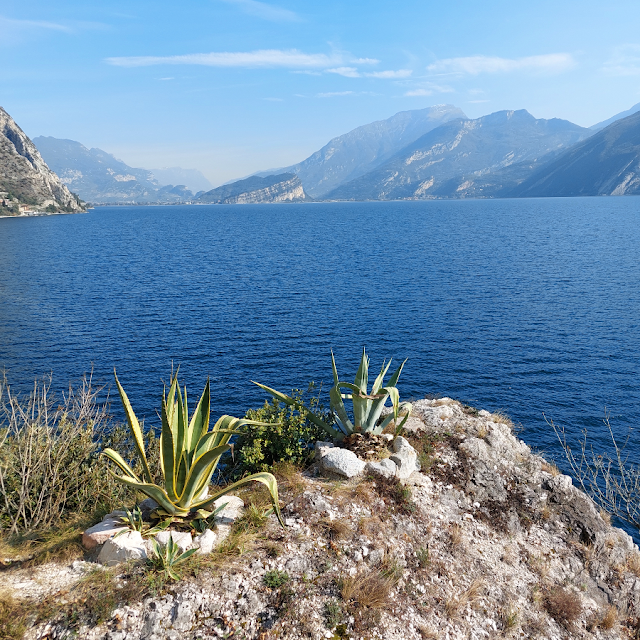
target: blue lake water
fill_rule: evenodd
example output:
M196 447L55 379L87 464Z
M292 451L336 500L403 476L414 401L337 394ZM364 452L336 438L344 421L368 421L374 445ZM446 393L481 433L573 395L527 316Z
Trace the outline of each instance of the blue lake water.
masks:
M364 344L377 370L383 358L408 359L400 384L401 397L444 394L490 410L504 409L522 429L521 438L562 463L554 436L544 420L543 413L575 434L586 428L605 443L602 421L606 407L619 434L636 425L640 409L640 198L609 198L221 206L123 207L99 208L87 214L0 220L0 368L5 368L14 387L27 389L34 378L51 371L60 389L92 368L96 379L111 383L114 366L137 411L154 425L162 387L174 363L179 364L193 400L211 375L214 414L239 414L261 403L265 395L250 383L251 378L285 391L314 380L331 383L330 348L334 350L342 378L353 377Z

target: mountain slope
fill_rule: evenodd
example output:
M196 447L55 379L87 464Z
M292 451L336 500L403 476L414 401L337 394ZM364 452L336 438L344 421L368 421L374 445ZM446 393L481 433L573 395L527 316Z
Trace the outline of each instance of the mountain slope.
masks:
M184 195L170 192L172 185L163 189L150 171L130 167L110 154L98 148L89 149L77 141L40 136L33 140L47 162L58 174L63 182L80 195L84 200L96 203L119 203L180 202L184 199ZM188 198L192 195L189 191Z
M322 148L303 161L295 165L277 170L279 172L295 173L299 176L306 193L313 198L320 198L333 189L377 167L401 149L429 131L450 120L467 117L460 109L451 105L439 105L425 109L400 112L390 118L364 125L333 139ZM256 175L264 176L268 172L262 172Z
M326 199L355 200L416 199L438 197L463 197L476 180L486 181L486 175L497 172L516 164L535 160L551 152L568 147L590 135L589 130L560 119L543 120L535 118L525 110L497 112L474 120L455 120L444 124L423 136L402 150L380 167L328 193Z
M36 147L4 109L0 106L0 192L7 192L21 203L29 204L41 209L47 208L52 211L78 212L85 210L78 200L67 188L53 171L49 168Z
M603 121L591 126L590 129L594 131L600 130L621 119L625 118L636 113L640 110L640 103L637 104L625 111L619 113Z
M200 196L196 202L214 204L246 204L292 202L301 202L307 199L300 180L295 174L286 173L264 177L254 176L216 188Z
M626 118L618 120L562 154L555 160L536 171L509 194L518 197L586 196L603 195L640 195L640 111Z

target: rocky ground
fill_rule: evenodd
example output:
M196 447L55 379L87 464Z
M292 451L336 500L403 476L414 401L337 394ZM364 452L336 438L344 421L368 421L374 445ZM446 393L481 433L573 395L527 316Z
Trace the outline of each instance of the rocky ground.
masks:
M261 492L243 494L248 516L236 521L233 544L157 595L117 607L97 626L79 615L53 615L50 620L31 623L26 639L78 637L92 640L241 638L245 639L352 638L396 640L439 638L448 640L509 637L534 638L638 638L640 602L640 552L626 533L610 526L587 497L565 477L513 435L510 423L502 416L474 410L447 398L416 402L404 436L417 452L413 459L403 441L375 449L367 462L351 465L347 479L321 460L303 473L290 471L280 482L287 528L282 530L274 516L262 518L255 499ZM125 591L132 568L98 569L91 562L78 562L4 571L3 583L25 605L56 597L72 603L75 585L103 570ZM420 469L402 479L385 472L387 454L401 470L412 458ZM333 449L319 444L318 457L324 457Z

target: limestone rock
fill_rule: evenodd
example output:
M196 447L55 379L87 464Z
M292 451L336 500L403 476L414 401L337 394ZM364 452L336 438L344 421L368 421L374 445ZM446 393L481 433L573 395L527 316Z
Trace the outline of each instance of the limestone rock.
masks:
M388 458L375 462L367 462L365 468L365 472L372 474L379 475L386 478L395 477L397 472L398 468L395 462Z
M170 539L175 543L181 553L182 553L191 547L193 541L190 532L168 531L162 531L155 535L155 538L159 545L163 548L167 545Z
M327 448L319 461L319 466L323 472L349 478L359 475L364 471L365 463L358 458L354 453L346 449L336 447L332 448Z
M214 511L221 506L226 504L226 506L216 515L215 520L216 525L230 525L243 514L244 508L244 502L239 497L231 495L226 495L217 499L213 504L211 508Z
M127 529L120 520L108 518L84 531L82 538L82 543L86 550L91 550L102 544L120 532Z
M396 474L398 478L405 479L418 469L417 462L417 452L405 438L398 436L393 443L394 455L390 456L390 460L397 465L397 469Z
M136 531L129 531L115 537L111 538L106 541L98 557L98 563L108 566L113 566L131 560L143 560L147 558L147 553L145 543L140 532Z
M198 555L206 555L212 552L217 541L217 536L215 532L208 528L205 532L195 537L193 541L192 548L198 548Z

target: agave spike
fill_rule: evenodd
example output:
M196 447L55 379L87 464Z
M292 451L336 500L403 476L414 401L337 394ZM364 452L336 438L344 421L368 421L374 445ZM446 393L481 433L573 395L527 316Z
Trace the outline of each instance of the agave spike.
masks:
M143 435L137 418L134 412L130 402L126 394L117 377L116 372L114 368L114 374L121 401L125 410L130 429L134 438L134 442L142 463L144 476L148 482L152 482L152 477L149 468L146 456Z
M135 473L126 462L119 453L110 448L108 448L103 451L104 455L113 462L133 481L140 482L140 480Z

